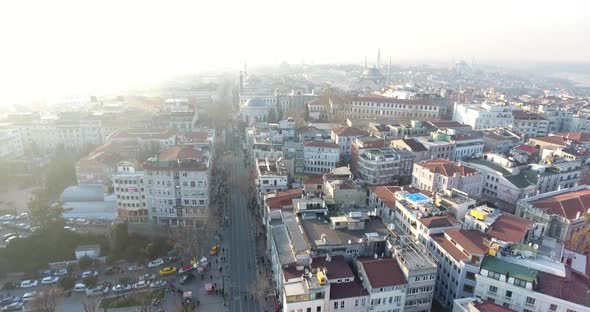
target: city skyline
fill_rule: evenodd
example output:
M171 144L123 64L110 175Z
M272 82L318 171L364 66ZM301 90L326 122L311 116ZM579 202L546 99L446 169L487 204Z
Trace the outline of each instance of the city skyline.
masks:
M391 3L378 1L363 5L349 2L301 2L283 8L269 1L208 3L175 2L165 7L137 2L88 4L65 1L38 4L37 10L31 11L26 3L3 4L3 17L0 24L5 31L3 38L6 48L0 61L1 68L0 83L5 86L0 105L10 102L63 95L111 92L157 82L174 76L222 68L231 70L241 68L245 59L251 64L301 63L302 58L311 63L345 63L362 65L364 57L368 55L371 64L375 63L376 50L380 47L383 63L391 57L394 64L447 64L453 59L475 60L479 64L557 63L590 63L590 44L581 40L590 28L584 4L568 1L556 6L547 1L502 2L490 7L460 1L450 5L433 1L422 1L418 3Z

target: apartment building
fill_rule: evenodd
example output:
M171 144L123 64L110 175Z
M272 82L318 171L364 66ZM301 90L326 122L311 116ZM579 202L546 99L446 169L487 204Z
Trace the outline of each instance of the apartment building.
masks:
M455 155L455 148L456 146L450 135L442 133L436 133L438 134L433 134L429 137L419 137L413 138L419 143L426 148L427 152L427 159L448 159L453 160Z
M320 174L329 172L336 167L340 157L340 146L334 142L316 141L305 141L303 145L304 169L304 173L315 174Z
M408 286L408 282L396 260L392 258L359 258L356 263L363 286L369 292L369 305L372 311L380 312L395 311L399 312L404 311L404 307L407 303L406 298ZM431 302L426 299L420 299L419 303L413 301L411 305L429 305ZM432 277L434 281L434 274L426 276L429 280Z
M513 121L512 111L517 110L517 106L498 105L488 102L480 104L476 104L464 103L465 104L456 103L453 118L454 121L471 126L475 130L491 129L505 127L511 125Z
M118 219L132 223L144 223L149 221L149 216L148 212L145 185L145 176L143 171L137 171L135 164L128 162L120 162L117 167L117 172L112 176L113 188L116 197L118 212Z
M438 120L440 117L440 106L426 99L422 100L405 100L392 98L373 96L358 96L352 98L349 102L343 103L342 107L344 116L351 120L361 120L365 119L378 120L402 121L421 120Z
M426 122L416 120L412 120L407 124L403 125L395 124L384 124L370 123L369 127L369 131L371 135L381 138L387 141L395 140L399 140L419 136L428 136L431 132L436 131L437 128Z
M586 185L581 185L570 188L558 190L522 199L519 201L516 207L515 215L542 225L544 229L545 236L553 238L567 246L573 250L581 250L583 247L583 242L576 239L575 235L585 229L588 225L585 215L590 208L590 186Z
M475 157L483 155L484 143L483 138L477 135L473 134L458 134L451 136L455 144L454 153L452 159L456 161L466 158L471 157Z
M24 155L24 147L20 133L17 128L4 128L0 130L0 159L12 158L15 157L20 157Z
M382 148L373 148L363 149L359 151L358 164L355 174L361 180L371 185L381 185L402 184L410 179L414 158L414 153L393 148L384 147Z
M412 174L412 185L420 189L431 192L442 192L447 190L456 189L474 196L479 196L482 190L483 178L480 172L470 167L463 166L459 163L448 160L439 159L429 160L414 164L414 168Z
M547 136L549 129L549 121L543 117L537 114L525 111L519 110L513 110L512 113L513 121L510 127L515 130L523 134L526 138Z
M125 143L137 143L141 149L158 151L162 149L172 147L176 145L176 130L170 129L160 129L138 128L131 128L127 129L120 129L112 133L105 138L106 142Z
M148 213L152 222L162 224L192 226L197 226L205 220L208 214L209 201L210 163L212 156L212 151L207 148L199 149L183 146L176 146L164 150L156 157L149 158L144 164Z
M352 154L351 164L350 168L352 172L356 172L358 170L359 154L360 150L370 148L381 148L385 146L385 142L383 139L376 137L367 135L367 136L358 137L354 138L352 148L351 154Z
M402 150L411 151L415 156L414 162L417 163L426 160L430 159L429 154L429 150L421 143L413 138L409 138L407 139L395 140L391 141L390 146Z
M514 132L507 129L501 128L503 129L495 129L482 131L483 135L482 137L485 149L489 152L502 154L510 152L513 148L520 144L522 140L522 136Z
M487 252L487 248L484 242L485 238L485 234L476 230L452 229L448 229L439 234L434 234L430 236L430 240L427 244L427 248L436 259L439 267L437 274L437 283L435 289L435 297L444 307L449 308L452 306L454 300L458 298L473 297L475 292L476 282L475 276L479 270L479 266L482 259Z
M256 162L256 178L255 182L257 189L257 197L260 201L265 194L277 191L282 191L288 189L289 185L289 176L285 165L281 159L273 160L275 159L258 159Z
M335 128L331 130L331 139L339 145L340 149L340 156L345 159L349 159L353 156L351 155L352 151L352 143L354 138L366 135L366 133L359 129L351 127L344 126L342 127Z
M519 312L573 312L590 311L588 304L590 300L590 289L587 277L558 262L549 262L529 252L529 256L522 256L502 255L495 256L488 255L483 258L480 269L476 276L476 283L475 296L488 301ZM516 255L520 255L525 250L515 250Z

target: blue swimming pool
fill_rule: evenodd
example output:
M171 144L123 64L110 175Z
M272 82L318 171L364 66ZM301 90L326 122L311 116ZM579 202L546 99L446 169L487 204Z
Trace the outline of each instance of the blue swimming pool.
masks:
M414 193L412 194L406 194L405 196L408 200L416 202L425 201L429 199L430 198L421 193Z

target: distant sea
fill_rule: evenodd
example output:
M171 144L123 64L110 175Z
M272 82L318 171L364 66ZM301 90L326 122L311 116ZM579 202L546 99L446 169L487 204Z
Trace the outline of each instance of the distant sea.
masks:
M586 87L590 88L590 74L579 73L567 72L560 72L562 73L558 73L551 75L556 78L565 79L569 81L578 87Z

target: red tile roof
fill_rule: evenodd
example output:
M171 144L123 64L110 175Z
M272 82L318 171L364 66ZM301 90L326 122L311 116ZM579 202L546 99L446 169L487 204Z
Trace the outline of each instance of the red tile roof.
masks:
M291 265L290 265L282 269L282 273L285 280L287 280L299 278L303 276L305 272L302 269L301 271L297 270L297 265L295 264Z
M344 137L353 136L357 136L366 135L366 132L363 131L359 129L352 127L342 126L344 127L340 127L332 129L332 130L336 135Z
M360 297L369 295L368 290L364 289L359 281L352 281L354 282L340 283L330 283L330 300L334 300L348 298Z
M372 288L377 288L400 285L406 284L407 282L404 275L395 259L389 258L378 259L366 258L359 259L359 260L367 276L369 282Z
M456 260L456 261L467 260L470 258L455 246L455 245L444 237L444 234L435 234L430 236L432 240L436 243Z
M517 150L518 150L526 152L532 154L537 153L539 150L536 148L531 146L525 145L520 145L514 148Z
M583 217L590 207L590 189L582 189L577 191L572 191L547 197L537 200L528 203L533 206L542 210L551 215L558 215L566 218L572 220L578 216Z
M463 166L459 163L448 160L442 159L436 159L434 160L429 160L418 163L418 165L423 167L434 173L438 173L443 175L447 177L452 177L455 173L459 173L462 176L466 176L476 174L478 171L470 167Z
M305 180L304 185L312 185L323 184L323 176L321 175L315 175L317 176L312 176Z
M395 192L402 190L402 188L398 186L377 186L375 187L371 187L370 189L375 195L377 197L384 203L384 205L391 209L394 209L396 201L395 196Z
M403 139L402 141L414 152L423 152L427 151L426 147L421 143L411 138L409 139Z
M344 256L332 256L330 261L326 261L326 257L314 257L311 266L311 268L326 269L327 278L331 280L335 279L354 278L354 274L351 269Z
M447 215L443 215L445 216L435 216L426 218L422 218L418 220L425 226L430 229L430 228L449 227L454 225L458 225L460 223L453 216Z
M523 241L528 231L534 224L534 222L527 220L511 214L504 213L496 219L486 234L489 236L505 242L510 242L517 243Z
M444 232L467 252L471 254L486 254L487 248L483 242L485 236L482 232L475 230L451 229Z
M191 159L195 159L200 160L202 156L202 152L191 147L185 146L175 146L162 151L159 156L157 160L164 161L182 160Z
M590 142L590 133L584 132L572 132L570 133L559 133L554 135L554 136L558 136L563 138L564 139L573 141L579 143L583 143Z
M283 191L277 192L276 197L274 197L267 199L266 204L270 210L282 209L283 207L292 206L292 199L300 197L302 193L302 189L290 189Z
M337 143L330 142L312 141L305 141L303 146L318 147L335 148L339 148L339 145L335 144Z
M480 312L516 312L516 310L510 309L486 300L485 300L481 302L474 301L474 305L479 311Z
M540 271L538 273L538 286L537 291L550 296L583 305L587 304L589 298L590 288L590 279L584 275L575 271L570 268L566 268L566 277L561 277Z
M531 138L530 141L534 140L543 142L551 144L563 146L564 146L565 148L566 144L562 137L556 136L548 136L546 137L539 137Z

